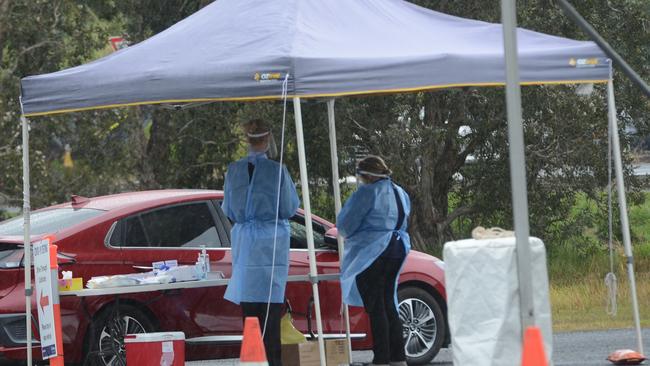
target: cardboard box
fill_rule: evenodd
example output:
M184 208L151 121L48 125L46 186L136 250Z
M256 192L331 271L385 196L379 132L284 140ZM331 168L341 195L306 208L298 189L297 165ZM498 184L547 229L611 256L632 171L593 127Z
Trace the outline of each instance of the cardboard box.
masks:
M303 342L304 343L282 345L282 366L320 366L320 360L318 343L313 341Z
M310 341L297 344L282 345L282 366L320 366L320 362L318 342L314 341ZM339 339L329 339L325 340L326 366L349 366L349 357L347 340L344 337Z
M326 366L349 366L349 361L348 344L347 339L343 338L338 339L329 339L325 340Z

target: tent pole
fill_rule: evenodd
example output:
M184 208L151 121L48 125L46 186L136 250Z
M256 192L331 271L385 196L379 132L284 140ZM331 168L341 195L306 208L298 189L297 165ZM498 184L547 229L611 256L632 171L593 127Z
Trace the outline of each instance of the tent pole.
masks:
M310 276L310 280L312 284L316 316L320 359L321 366L325 366L325 353L319 293L318 288L317 269L315 255L314 239L313 231L308 182L305 150L302 118L300 101L300 97L294 97L293 99L299 160L300 174L305 222L309 258Z
M643 354L643 346L636 286L634 272L633 255L630 234L627 205L626 201L624 179L623 174L622 159L616 114L616 110L614 94L613 81L611 74L611 65L610 68L610 78L608 82L608 113L610 129L612 133L612 140L615 166L616 182L620 212L620 217L625 254L627 259L627 272L630 285L635 326L637 338L637 350Z
M506 70L506 93L509 141L509 153L514 222L516 242L518 280L519 284L520 315L522 331L522 343L526 328L534 326L535 322L533 300L530 254L528 210L524 143L521 104L521 98L516 33L516 9L515 0L501 0Z
M25 312L26 318L27 365L32 366L32 340L31 297L32 293L31 278L31 256L30 223L30 185L29 154L29 122L23 114L21 117L22 128L23 156L23 207L24 233L24 260L25 304L26 308Z
M329 128L330 147L332 170L332 182L334 197L335 211L335 215L338 215L342 207L341 200L339 181L338 160L336 134L335 115L335 99L331 99L327 101L327 105ZM349 358L347 362L351 362L351 337L349 317L349 307L342 302L343 315L345 323L346 338L347 342ZM344 243L343 239L339 234L337 236L339 259L339 263L342 263L342 258L344 251Z

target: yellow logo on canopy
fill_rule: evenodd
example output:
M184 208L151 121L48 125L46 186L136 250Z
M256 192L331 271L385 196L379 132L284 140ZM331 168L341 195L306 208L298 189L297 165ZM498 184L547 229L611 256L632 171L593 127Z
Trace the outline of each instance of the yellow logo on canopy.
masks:
M587 58L579 59L571 58L569 61L569 65L577 68L594 67L598 65L599 63L599 59L597 58Z
M262 73L256 72L253 78L254 80L259 82L272 81L276 81L281 79L282 77L282 73L278 72L274 72Z

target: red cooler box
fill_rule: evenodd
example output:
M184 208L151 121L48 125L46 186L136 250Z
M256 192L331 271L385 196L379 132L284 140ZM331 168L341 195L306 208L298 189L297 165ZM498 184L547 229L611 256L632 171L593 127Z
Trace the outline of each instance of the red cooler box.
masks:
M185 337L183 332L159 332L155 333L129 334L125 337L127 365L132 366L183 366L185 362Z

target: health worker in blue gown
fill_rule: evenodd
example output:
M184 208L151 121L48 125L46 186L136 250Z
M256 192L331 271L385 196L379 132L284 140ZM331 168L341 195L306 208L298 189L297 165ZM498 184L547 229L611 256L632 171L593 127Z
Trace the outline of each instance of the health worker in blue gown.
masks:
M268 311L268 319L264 340L268 363L272 366L281 364L280 341L280 327L281 313L289 267L290 229L288 221L296 212L300 203L294 184L285 167L268 158L269 148L274 147L270 126L264 120L254 119L245 124L244 128L249 145L248 156L229 165L226 175L222 208L227 216L234 222L231 232L232 254L232 275L225 294L226 299L241 306L244 317L257 317L262 328Z
M336 223L339 234L345 238L345 247L341 270L341 284L343 301L350 306L363 306L369 316L373 339L374 365L406 366L406 360L402 327L397 308L397 280L410 246L407 224L410 211L410 201L406 192L390 179L391 171L381 157L371 155L358 162L356 173L362 184L347 201L337 217Z

